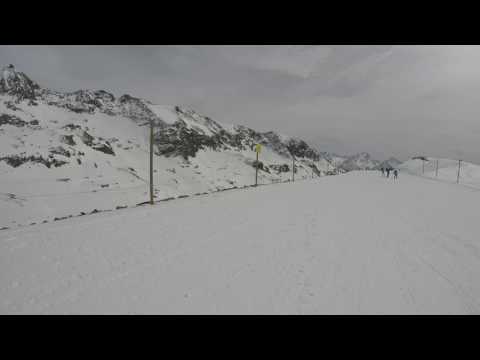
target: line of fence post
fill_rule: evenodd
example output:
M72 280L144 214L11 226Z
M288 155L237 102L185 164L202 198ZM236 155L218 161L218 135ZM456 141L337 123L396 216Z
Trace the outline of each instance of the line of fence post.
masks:
M295 180L295 158L293 154L292 155L292 159L293 163L292 168L292 182L296 181Z
M458 166L457 179L457 185L459 182L460 173L461 161L463 160L459 160Z
M258 182L258 166L259 154L257 150L256 154L256 158L255 169L256 167L255 176L255 186L257 186Z
M464 160L458 160L458 164L457 173L456 183L459 184L460 181L461 165L463 161ZM435 162L435 177L438 178L439 168L439 159L436 159ZM424 175L425 171L425 160L422 159L422 175Z
M153 205L154 203L154 195L153 174L153 150L154 130L154 125L152 119L150 122L150 155L149 153L150 159L149 157L150 163L150 169L149 173L150 187L150 204Z

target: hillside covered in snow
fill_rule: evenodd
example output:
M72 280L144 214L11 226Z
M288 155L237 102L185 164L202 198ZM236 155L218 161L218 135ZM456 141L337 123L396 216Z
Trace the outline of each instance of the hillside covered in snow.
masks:
M459 160L422 156L414 157L399 165L399 169L410 174L434 179L445 182L456 183L458 178L459 184L480 189L480 165L465 161L461 161L459 166Z
M10 65L3 68L0 77L0 228L51 221L57 218L134 205L148 200L149 140L149 123L154 123L154 180L156 200L210 192L254 184L255 158L254 145L260 142L263 146L259 161L259 184L266 184L287 181L292 178L293 155L295 159L295 180L341 172L330 160L301 140L272 132L258 132L245 126L225 125L184 107L157 105L146 100L127 95L117 97L105 90L80 90L72 92L60 92L43 87Z

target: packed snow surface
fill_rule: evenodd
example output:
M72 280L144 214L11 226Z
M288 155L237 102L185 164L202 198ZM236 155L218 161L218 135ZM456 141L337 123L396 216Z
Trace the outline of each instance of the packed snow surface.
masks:
M397 181L384 178L377 172L354 171L343 175L229 191L139 207L69 219L57 222L0 231L0 314L7 314L253 314L480 314L480 223L478 219L479 192L472 188L401 173Z

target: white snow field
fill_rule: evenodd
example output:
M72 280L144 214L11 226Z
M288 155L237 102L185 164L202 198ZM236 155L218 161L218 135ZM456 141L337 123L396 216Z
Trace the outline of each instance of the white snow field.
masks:
M478 219L479 191L465 186L441 182L401 173L397 181L381 177L378 172L358 171L336 176L229 191L134 208L68 219L63 221L0 231L0 314L480 314L480 223Z
M458 160L447 159L443 158L428 157L426 161L422 164L423 161L419 159L410 159L399 166L400 170L407 172L407 173L450 183L456 183L459 168L459 164ZM470 187L480 189L480 166L463 160L460 164L459 184ZM438 174L436 170L438 160Z

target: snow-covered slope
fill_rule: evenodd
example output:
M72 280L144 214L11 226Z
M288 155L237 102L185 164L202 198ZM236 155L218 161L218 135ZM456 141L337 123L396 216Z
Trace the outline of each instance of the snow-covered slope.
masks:
M399 165L399 169L403 171L414 175L418 175L448 182L456 182L459 170L459 160L421 156L423 157L414 157ZM472 187L480 188L480 165L474 164L463 160L460 165L460 170L459 183L465 185ZM437 170L437 161L438 163L438 173Z
M353 171L347 174L298 182L236 190L72 219L0 232L0 314L480 314L480 223L478 219L479 192L468 188L401 173L398 180L387 179L376 172Z
M148 162L149 122L155 123L155 140L154 177L156 200L249 185L254 182L255 168L255 153L252 147L257 143L264 144L259 163L259 184L288 181L292 176L292 153L296 158L295 179L304 179L337 171L327 160L302 140L271 132L261 133L243 126L225 125L183 107L158 105L129 95L117 97L104 90L83 90L67 93L59 92L42 87L11 65L3 68L0 77L0 228L52 220L56 217L62 217L104 209L134 205L148 200Z

